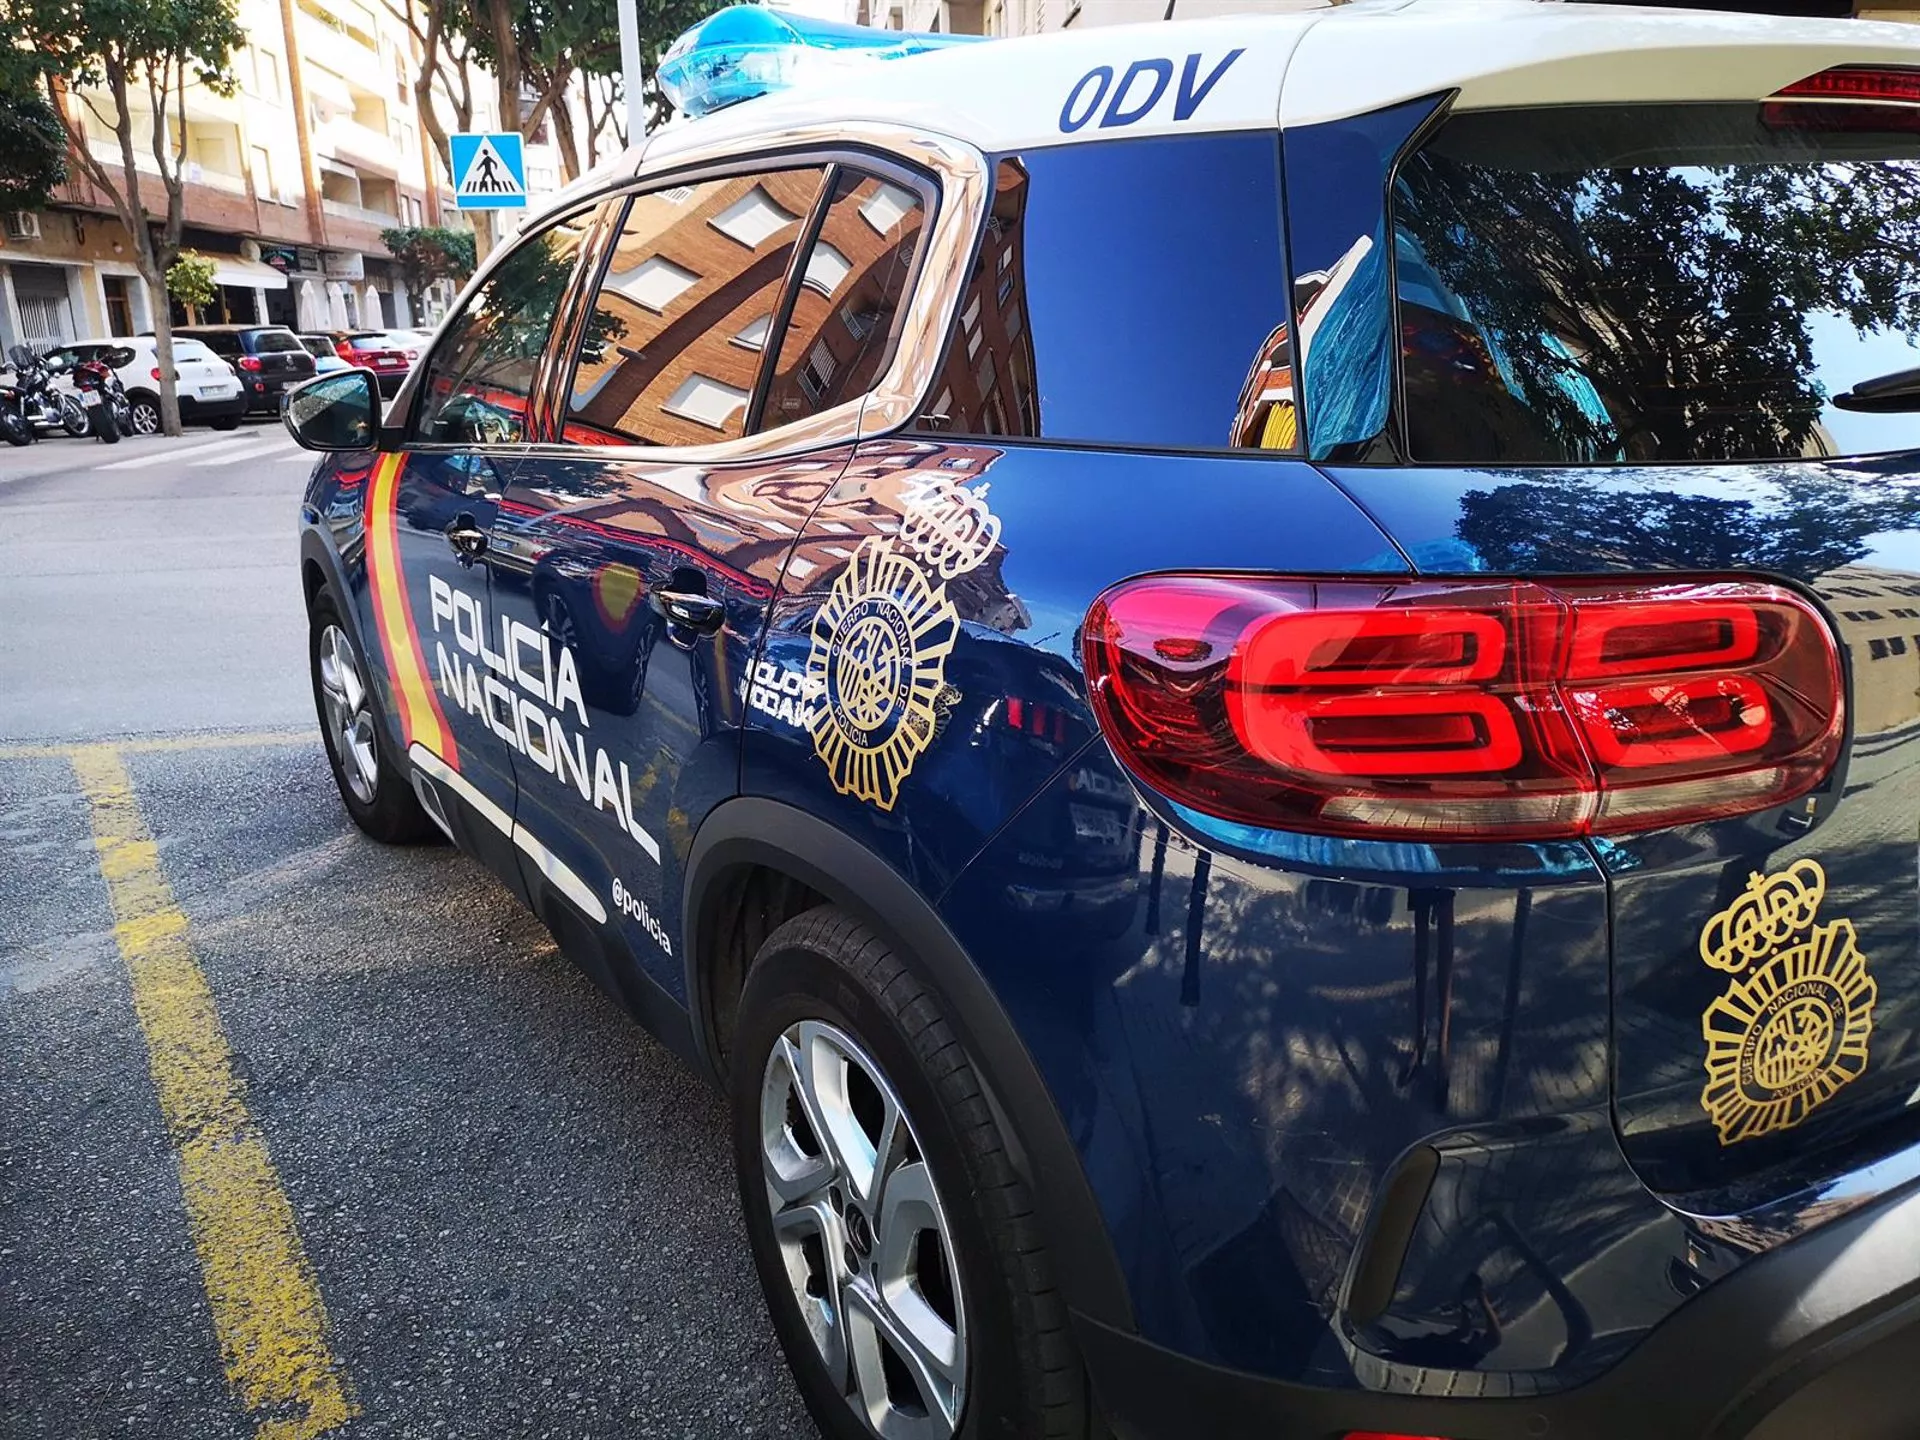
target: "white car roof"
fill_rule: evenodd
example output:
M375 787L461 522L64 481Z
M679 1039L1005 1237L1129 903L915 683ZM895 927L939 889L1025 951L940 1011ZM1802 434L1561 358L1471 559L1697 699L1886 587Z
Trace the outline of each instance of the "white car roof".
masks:
M803 87L741 103L694 122L667 126L595 175L657 171L681 153L735 140L742 145L862 120L939 132L990 152L1136 136L1310 124L1374 111L1402 101L1458 89L1460 109L1633 101L1757 99L1832 64L1920 63L1920 27L1849 19L1819 20L1528 0L1362 0L1344 6L1271 14L1101 27L982 42L836 72L832 84Z

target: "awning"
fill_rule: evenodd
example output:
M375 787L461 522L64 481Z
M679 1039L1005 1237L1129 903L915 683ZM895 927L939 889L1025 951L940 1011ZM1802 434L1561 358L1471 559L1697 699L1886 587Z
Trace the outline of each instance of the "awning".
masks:
M203 257L213 262L215 283L240 287L274 290L286 288L288 283L285 275L273 266L232 256L212 255Z

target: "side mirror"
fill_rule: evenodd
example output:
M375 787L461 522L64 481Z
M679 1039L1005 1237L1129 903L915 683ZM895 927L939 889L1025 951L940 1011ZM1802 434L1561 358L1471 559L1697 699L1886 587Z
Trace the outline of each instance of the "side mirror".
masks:
M375 378L370 370L356 368L317 377L286 393L282 418L292 436L302 447L323 452L366 450L375 447L381 413Z

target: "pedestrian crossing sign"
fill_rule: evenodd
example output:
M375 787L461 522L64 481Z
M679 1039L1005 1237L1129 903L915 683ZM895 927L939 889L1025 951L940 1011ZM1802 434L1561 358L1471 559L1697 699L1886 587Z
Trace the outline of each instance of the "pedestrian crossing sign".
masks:
M497 133L457 133L449 136L457 208L465 209L518 208L527 204L523 139L518 132Z

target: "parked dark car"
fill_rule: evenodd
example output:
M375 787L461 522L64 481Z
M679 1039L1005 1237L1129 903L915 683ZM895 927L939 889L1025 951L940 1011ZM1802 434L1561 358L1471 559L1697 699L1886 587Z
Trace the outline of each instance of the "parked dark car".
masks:
M175 327L173 334L199 339L229 364L243 383L249 412L276 412L282 391L312 377L316 372L315 359L291 330L278 326L203 325Z

